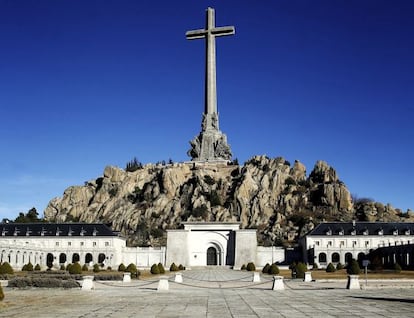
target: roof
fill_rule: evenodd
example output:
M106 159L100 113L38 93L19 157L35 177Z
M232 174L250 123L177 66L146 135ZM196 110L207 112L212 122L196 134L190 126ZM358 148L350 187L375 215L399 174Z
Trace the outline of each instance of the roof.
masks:
M101 223L29 223L9 223L7 224L0 224L0 237L7 236L57 236L118 236L118 233L113 231L107 226Z
M312 230L306 236L338 235L414 235L414 223L388 222L326 222L318 225Z

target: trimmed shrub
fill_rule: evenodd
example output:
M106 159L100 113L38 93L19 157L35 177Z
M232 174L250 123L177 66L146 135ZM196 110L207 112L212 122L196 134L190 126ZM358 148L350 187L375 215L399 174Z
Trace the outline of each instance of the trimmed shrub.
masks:
M33 266L30 261L27 265L26 263L26 271L33 271Z
M344 265L340 263L338 263L336 267L336 270L342 270L344 267Z
M4 293L2 288L0 284L0 300L1 302L4 298Z
M316 263L314 263L312 269L314 270L318 270L318 264Z
M253 262L249 262L246 267L247 271L255 271L256 269L255 264Z
M65 265L61 264L63 265L60 265L60 270L65 270Z
M122 281L123 279L123 275L121 274L115 273L117 274L98 274L94 275L95 280L106 281Z
M157 264L154 264L152 265L150 270L151 274L160 274L159 268L158 268Z
M118 271L123 272L127 271L126 270L126 268L124 264L122 263L121 263L118 268Z
M262 272L263 273L269 273L270 265L269 263L265 263L267 264L263 267Z
M77 275L82 274L82 270L81 265L77 262L73 264L72 263L68 270L70 274L76 274L74 275L79 274Z
M4 263L0 265L0 274L10 274L10 275L14 274L14 270L13 269L10 265L9 263L5 262Z
M141 274L140 273L137 268L135 264L132 263L128 265L126 269L126 272L130 272L132 277L137 277Z
M38 264L36 264L35 268L34 266L34 271L40 271L41 270L41 266ZM63 266L62 264L63 268L64 269L60 268L62 269L60 270L65 270L64 264Z
M396 262L394 266L394 270L396 273L400 273L402 269L400 265L397 263Z
M295 267L296 271L296 277L299 278L303 278L305 277L305 273L308 269L307 270L307 265L303 263L299 262L300 263L297 263Z
M347 268L347 273L351 275L359 275L361 270L360 269L358 262L354 259L353 258Z
M89 271L89 268L87 264L84 264L81 269L83 271Z
M329 263L326 269L326 272L335 272L336 270L335 266L331 263Z
M162 274L166 273L165 272L165 270L162 264L161 263L157 263L159 264L157 265L159 269L159 273Z
M185 268L181 263L178 267L179 270L185 270Z
M179 269L175 263L173 262L170 267L170 272L176 271L180 270Z
M100 270L99 264L94 264L93 267L93 272L97 273L101 271Z
M241 270L246 270L246 266L244 263L241 267Z
M276 264L272 264L269 268L268 273L272 275L276 275L279 274L280 271L279 270L278 266Z
M68 279L64 280L52 277L20 277L9 280L9 287L24 288L32 287L47 288L76 288L80 287L79 283L73 279Z

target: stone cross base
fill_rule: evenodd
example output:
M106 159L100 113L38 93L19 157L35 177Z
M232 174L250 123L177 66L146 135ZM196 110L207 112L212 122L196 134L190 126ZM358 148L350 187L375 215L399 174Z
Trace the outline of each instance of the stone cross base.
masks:
M218 130L211 129L211 130L202 131L201 133L190 142L192 148L188 151L188 155L192 158L193 161L205 161L226 160L230 161L232 156L231 152L230 147L227 142L227 138L225 134Z
M93 282L94 276L83 276L82 289L83 290L90 290L94 289L94 284Z
M360 289L359 278L359 276L357 275L348 275L347 289Z
M305 282L310 282L312 281L312 277L311 272L305 272L304 281Z
M160 277L159 283L158 284L157 291L162 291L169 290L169 288L168 277Z
M284 290L283 276L275 276L274 275L273 280L272 290Z
M253 275L253 282L261 282L260 275L260 273L258 272L254 272Z
M131 273L129 272L124 272L123 277L123 282L126 283L130 283L131 281Z

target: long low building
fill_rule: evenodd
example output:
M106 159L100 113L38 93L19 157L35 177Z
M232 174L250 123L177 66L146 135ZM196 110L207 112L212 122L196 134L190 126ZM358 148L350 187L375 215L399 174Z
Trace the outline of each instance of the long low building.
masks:
M161 263L165 266L170 266L172 262L183 265L187 267L212 265L217 266L230 266L238 269L249 262L254 262L258 268L268 263L285 261L285 251L281 248L257 246L256 230L239 230L240 224L236 223L204 222L185 222L183 230L173 230L167 231L167 246L155 247L126 247L126 239L103 224L71 223L20 223L0 224L0 262L8 262L15 269L20 270L26 263L39 264L43 269L50 268L58 269L71 263L77 262L91 266L98 264L104 268L111 267L115 269L122 263L126 265L132 263L136 264L139 268L149 268L153 264Z
M366 258L370 252L382 247L392 247L414 243L414 223L380 222L357 222L326 222L318 225L301 239L301 244L303 248L303 255L304 261L311 265L314 264L320 268L324 268L330 263L336 264L339 263L346 264L353 258L361 261ZM414 262L412 259L408 262Z

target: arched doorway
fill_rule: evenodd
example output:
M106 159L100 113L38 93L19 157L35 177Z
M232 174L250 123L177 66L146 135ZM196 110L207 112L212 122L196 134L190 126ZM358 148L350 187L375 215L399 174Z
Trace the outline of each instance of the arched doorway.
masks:
M91 253L87 253L85 257L85 264L88 264L93 261L93 258Z
M207 250L207 265L218 265L217 258L217 250L216 248L211 246Z
M53 254L49 253L48 252L46 259L46 264L48 268L52 268L54 260L54 258Z
M59 257L59 262L60 264L64 264L66 262L67 258L65 253L61 253Z
M345 262L346 264L350 264L352 260L353 256L351 252L350 254L349 252L345 254Z
M75 253L72 255L72 263L75 263L80 261L80 258L79 254Z

